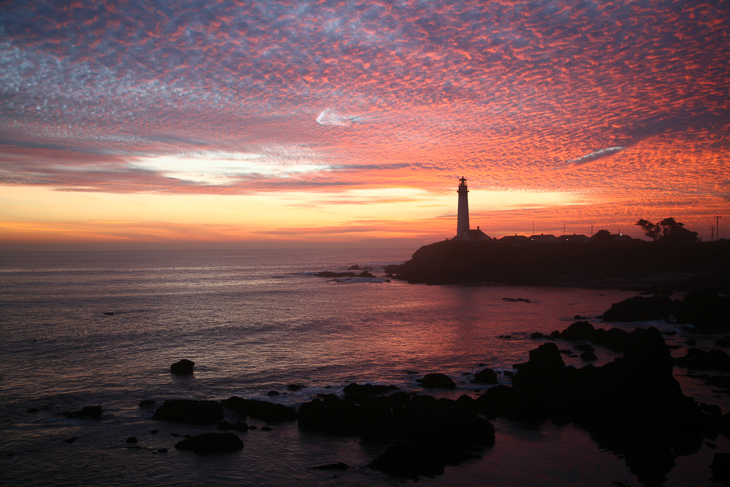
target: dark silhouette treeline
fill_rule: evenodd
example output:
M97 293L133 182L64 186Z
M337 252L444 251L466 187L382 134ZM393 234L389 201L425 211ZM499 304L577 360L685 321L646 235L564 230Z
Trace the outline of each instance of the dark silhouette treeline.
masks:
M592 242L587 244L515 245L493 242L448 240L423 246L414 253L411 259L403 264L386 267L386 272L411 283L452 284L496 283L522 285L582 285L602 287L624 287L638 283L670 286L675 289L693 289L710 287L721 290L730 290L730 241L678 243L635 241L619 243L611 242Z

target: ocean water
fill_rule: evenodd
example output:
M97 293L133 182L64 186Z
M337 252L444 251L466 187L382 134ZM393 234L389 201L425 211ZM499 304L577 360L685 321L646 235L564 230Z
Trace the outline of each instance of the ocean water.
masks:
M297 406L321 393L339 393L349 382L392 384L409 391L421 391L416 380L429 372L445 372L459 384L448 396L477 395L486 387L469 384L469 374L488 366L502 373L528 358L528 352L540 344L528 337L535 331L546 333L567 327L576 315L596 317L613 303L635 294L627 291L528 287L414 285L385 279L333 279L316 276L318 270L343 271L355 263L382 277L384 265L406 261L408 250L309 250L33 252L0 254L0 436L0 484L9 485L400 485L413 482L389 477L366 467L387 445L298 431L295 423L280 424L239 434L246 447L234 454L202 456L174 449L180 435L214 431L216 427L173 424L151 420L155 407L138 407L139 401L182 398L223 399L235 395ZM477 460L446 469L444 476L419 479L418 484L434 485L641 485L621 457L595 443L589 434L573 426L548 423L538 427L497 420L497 443ZM730 451L727 441L721 438L694 454L677 458L665 485L712 485L709 466L715 450ZM678 372L678 377L688 394L728 409L725 399ZM105 410L100 421L66 419L61 413L99 404ZM685 329L662 322L655 323L681 355ZM170 364L184 358L196 363L193 377L175 377L168 372ZM354 468L335 474L310 467L343 461ZM614 358L610 351L598 349L599 365ZM581 366L579 358L565 356L566 363ZM297 391L287 390L290 383L305 386ZM131 435L138 438L136 446L125 442ZM503 300L522 297L530 302ZM248 420L259 428L267 423Z

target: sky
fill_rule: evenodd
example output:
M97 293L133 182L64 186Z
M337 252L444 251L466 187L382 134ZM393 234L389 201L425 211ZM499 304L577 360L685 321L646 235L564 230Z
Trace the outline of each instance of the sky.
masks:
M718 215L720 237L730 237L730 1L497 0L285 1L211 0L5 1L0 9L0 246L139 245L255 246L432 242L455 236L459 177L468 178L471 225L494 237L512 234L589 234L601 229L641 236L636 220L674 217L709 241Z

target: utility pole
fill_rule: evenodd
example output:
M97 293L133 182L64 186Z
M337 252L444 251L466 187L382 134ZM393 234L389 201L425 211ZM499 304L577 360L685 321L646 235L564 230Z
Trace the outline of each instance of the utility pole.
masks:
M723 217L719 216L715 216L714 218L716 219L716 238L719 242L720 239L719 228L719 220Z
M714 241L714 233L715 227L713 226L710 227L711 231L711 242Z

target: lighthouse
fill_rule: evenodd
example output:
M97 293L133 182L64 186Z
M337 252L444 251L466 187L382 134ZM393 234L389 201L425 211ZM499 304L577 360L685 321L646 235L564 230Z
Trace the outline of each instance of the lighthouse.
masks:
M469 221L468 194L468 190L466 182L466 178L462 176L458 188L458 216L456 237L460 238L466 231L470 230Z
M470 230L468 199L468 190L466 182L466 178L462 176L458 188L458 209L457 232L456 236L454 238L458 240L468 240L491 241L491 238L482 231L478 226L476 230Z

